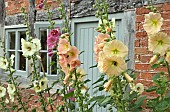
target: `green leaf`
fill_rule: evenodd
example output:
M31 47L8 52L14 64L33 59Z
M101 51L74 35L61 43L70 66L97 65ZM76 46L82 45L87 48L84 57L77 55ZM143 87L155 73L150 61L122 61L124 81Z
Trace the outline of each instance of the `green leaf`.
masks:
M106 97L103 95L99 95L101 96L97 96L92 98L88 101L89 103L95 101L99 101L104 98Z
M139 98L135 103L135 104L139 106L143 104L143 102L146 98L148 96L143 96Z
M36 112L36 108L32 109L32 111L30 112Z
M106 97L102 102L100 105L102 106L106 106L109 102L110 104L111 97Z
M91 81L92 80L88 79L84 81L84 85L85 84Z
M69 93L64 95L65 100L66 99L72 97L74 93L74 91L73 91Z
M133 93L129 95L129 101L131 101L135 98L137 97L137 93L135 92L133 92Z
M165 96L165 98L170 98L170 91L168 91L168 92Z
M169 103L165 100L162 101L155 107L157 111L162 112L167 109L169 108Z
M155 81L159 78L160 78L160 74L158 73L152 77L152 80Z
M97 64L95 65L94 65L88 68L93 68L97 67L98 64Z
M96 85L95 84L104 80L104 76L102 75L97 81L92 84L92 85Z
M157 86L153 86L151 87L147 89L146 88L146 92L151 92L156 90L157 88Z
M159 64L155 64L150 67L154 69L159 67Z

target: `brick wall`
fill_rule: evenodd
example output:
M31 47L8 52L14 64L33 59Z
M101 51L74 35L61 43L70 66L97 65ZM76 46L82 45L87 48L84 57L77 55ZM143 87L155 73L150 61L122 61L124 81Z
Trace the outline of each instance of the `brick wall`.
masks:
M21 13L21 12L20 8L23 7L27 10L28 10L29 6L28 8L29 4L29 0L5 0L6 13L7 17L8 15L12 15L16 14ZM47 0L47 4L48 2L49 6L50 4L52 9L58 6L58 2L57 4L56 0ZM39 5L41 0L36 0L36 9L39 10L38 5L38 3Z
M146 31L144 31L143 26L144 19L144 15L150 12L151 11L145 8L147 7L136 8L136 30L135 47L135 69L139 74L138 78L138 82L140 82L144 84L145 86L149 86L149 88L152 84L152 77L156 72L161 71L167 71L166 68L164 68L152 69L149 63L150 59L153 55L153 53L148 50L148 37ZM159 11L164 19L163 25L162 27L162 31L168 33L169 36L170 34L170 3L165 3L163 4L159 4L155 5L155 6ZM154 94L152 93L146 93L152 95Z

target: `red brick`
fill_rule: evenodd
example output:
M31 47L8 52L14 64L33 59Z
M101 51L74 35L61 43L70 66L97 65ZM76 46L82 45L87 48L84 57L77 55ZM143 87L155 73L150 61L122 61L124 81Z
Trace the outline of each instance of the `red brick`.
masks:
M155 74L156 73L143 72L142 71L140 77L141 75L141 79L150 80L152 80L152 78Z
M140 47L148 47L148 39L146 38L142 39L140 41Z
M151 66L148 64L135 64L135 70L146 70L146 71L150 70Z
M140 58L141 63L149 63L150 60L152 56L141 55Z
M140 23L139 26L139 31L144 31L143 24L144 23Z
M166 29L170 28L170 21L164 21L162 27L162 29Z
M147 48L136 47L135 50L135 54L146 54L148 50Z
M136 32L136 38L146 38L147 37L147 33L145 32Z
M151 11L149 10L144 7L140 8L137 8L136 11L136 15L140 15L149 13Z
M165 20L170 19L170 11L165 11L167 12L162 12L161 15L164 19Z
M144 22L144 15L137 15L136 18L136 22L140 22L138 23Z
M162 7L163 12L164 11L166 11L170 10L170 4L168 3L164 3Z
M139 23L136 23L136 31L139 31Z
M135 47L140 47L140 40L135 40Z

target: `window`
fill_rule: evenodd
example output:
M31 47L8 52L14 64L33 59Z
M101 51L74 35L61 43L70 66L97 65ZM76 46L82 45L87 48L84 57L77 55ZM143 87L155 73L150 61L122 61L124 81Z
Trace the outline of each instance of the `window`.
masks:
M6 26L5 28L6 38L5 42L6 52L8 57L12 54L16 55L15 56L15 62L13 67L16 71L17 76L18 75L21 75L27 77L29 74L29 63L28 59L27 59L22 55L21 44L21 38L23 38L26 40L28 39L26 35L26 28L27 27L23 26L22 27L18 25L16 26ZM55 78L57 73L56 71L57 65L55 62L51 67L50 64L53 61L57 62L56 61L57 57L55 54L52 58L48 56L48 47L46 43L47 38L48 34L50 31L50 29L48 29L49 23L47 22L37 22L35 25L35 33L38 39L39 38L41 42L41 44L42 50L41 48L40 53L42 60L42 64L43 62L44 69L47 75L47 77L54 79L54 76ZM57 21L57 23L55 27L59 27L61 30L62 26L62 22L61 21ZM42 69L40 68L39 70L42 75Z

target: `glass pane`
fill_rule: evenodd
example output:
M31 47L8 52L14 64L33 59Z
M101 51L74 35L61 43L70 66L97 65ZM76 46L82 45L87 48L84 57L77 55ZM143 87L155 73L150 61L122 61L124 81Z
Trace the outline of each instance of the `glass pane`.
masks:
M9 32L9 49L15 49L15 41L16 37L15 36L15 32Z
M40 35L41 39L40 37L41 41L42 50L47 50L47 42L46 44L47 36L47 29L40 29Z
M19 52L19 70L27 71L26 70L26 59L22 54L22 52Z
M47 53L41 53L42 62L45 72L47 72ZM42 68L41 67L41 72L43 72Z
M51 74L56 75L57 73L57 55L55 55L57 54L53 55L52 60L51 73Z
M21 49L21 38L22 38L26 40L26 32L25 31L21 31L20 33L19 31L19 41L20 51Z
M8 54L9 58L10 58L12 54L15 55L15 52L13 51L8 51ZM14 61L12 68L15 69L15 57L13 61Z

